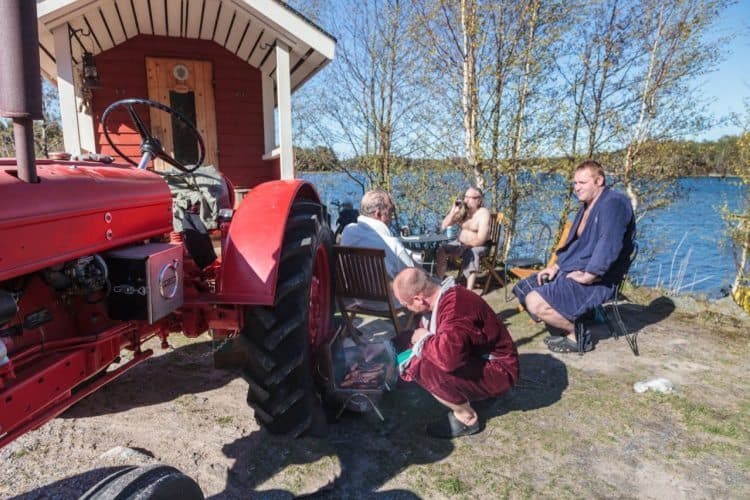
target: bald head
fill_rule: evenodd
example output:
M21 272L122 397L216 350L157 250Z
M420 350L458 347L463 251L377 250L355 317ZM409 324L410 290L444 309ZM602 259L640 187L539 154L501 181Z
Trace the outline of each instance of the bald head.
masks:
M411 309L409 305L414 302L414 298L418 297L427 302L439 291L440 287L439 283L425 271L420 268L408 268L403 270L394 278L393 285L394 293L397 299Z

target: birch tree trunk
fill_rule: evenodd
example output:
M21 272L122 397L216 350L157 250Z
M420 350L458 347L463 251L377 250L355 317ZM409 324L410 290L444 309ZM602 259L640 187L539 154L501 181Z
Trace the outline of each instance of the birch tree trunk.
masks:
M496 9L495 26L495 61L494 84L494 101L491 113L491 140L489 165L492 170L492 179L491 194L494 201L494 211L499 211L500 207L499 185L501 178L501 172L499 159L500 149L500 117L502 106L506 75L506 68L503 57L505 41L504 30L504 6L502 1L499 1Z
M650 124L654 114L654 109L657 93L659 89L659 82L656 73L657 60L663 39L664 25L664 14L665 4L660 4L658 8L657 19L651 45L648 50L648 61L639 98L639 107L638 118L632 130L632 137L626 149L623 168L623 181L634 212L638 210L639 200L634 186L635 176L635 164L641 147L649 136Z
M737 272L731 288L731 294L736 303L750 314L750 101L746 101L746 112L747 116L746 131L737 143L740 149L740 159L745 168L741 169L743 182L746 186L745 208L744 213L738 214L735 218L735 227L734 240L739 252L737 260Z
M462 104L464 125L466 160L473 173L475 186L484 190L484 180L482 166L480 160L481 152L480 148L478 124L479 105L478 100L477 67L476 54L479 31L476 0L460 0L460 10L462 34L462 50L463 62L462 66L463 82L461 100Z
M529 82L532 76L532 67L536 46L538 21L541 4L541 0L533 0L528 4L524 17L527 18L525 25L524 49L521 54L522 70L518 91L515 111L512 123L513 128L511 137L512 145L508 161L509 167L508 173L509 197L506 212L510 222L507 226L506 247L504 252L505 256L509 250L516 232L517 218L519 211L520 189L520 182L519 178L521 147L524 135L524 124L529 87Z

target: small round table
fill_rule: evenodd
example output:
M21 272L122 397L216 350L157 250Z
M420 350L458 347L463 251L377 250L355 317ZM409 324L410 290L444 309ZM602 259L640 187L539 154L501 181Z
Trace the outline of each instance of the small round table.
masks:
M399 239L405 247L411 250L424 251L424 257L422 265L431 272L435 262L437 249L440 244L456 239L451 238L442 233L429 233L425 234L408 236L400 236Z
M436 247L441 243L449 241L453 239L442 233L435 234L433 233L427 233L427 234L404 236L399 237L405 247L416 249L426 249L432 247Z

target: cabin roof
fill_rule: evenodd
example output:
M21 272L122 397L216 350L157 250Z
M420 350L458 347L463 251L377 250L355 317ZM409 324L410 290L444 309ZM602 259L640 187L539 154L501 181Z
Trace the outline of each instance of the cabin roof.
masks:
M39 21L40 61L42 69L48 78L56 80L57 72L53 31L66 24L70 34L71 50L74 64L80 62L84 51L98 54L141 34L168 36L178 38L211 40L235 54L239 59L269 75L275 72L276 57L270 57L276 43L284 43L290 48L291 89L296 89L334 58L336 40L297 11L277 0L139 0L38 0L37 12Z

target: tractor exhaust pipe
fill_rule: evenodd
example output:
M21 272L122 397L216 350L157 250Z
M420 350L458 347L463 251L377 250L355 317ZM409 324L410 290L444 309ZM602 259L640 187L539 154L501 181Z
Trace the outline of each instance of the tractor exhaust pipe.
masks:
M41 76L39 58L36 0L0 0L0 46L0 55L0 116L13 119L18 178L29 183L38 183L35 160L33 130L33 119L43 119L42 109Z

